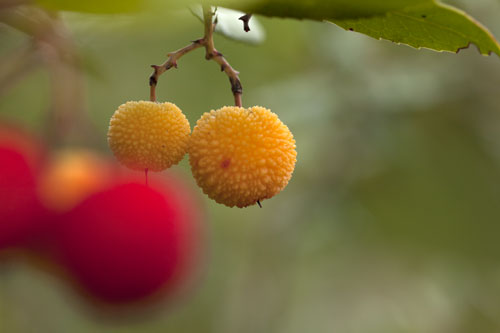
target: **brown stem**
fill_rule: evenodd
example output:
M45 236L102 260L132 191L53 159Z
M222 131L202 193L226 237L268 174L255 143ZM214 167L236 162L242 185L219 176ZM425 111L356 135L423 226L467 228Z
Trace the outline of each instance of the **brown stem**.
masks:
M220 65L221 71L224 71L229 78L230 83L232 92L234 96L235 101L235 105L241 107L242 105L241 94L242 96L242 87L241 82L239 78L239 72L235 70L227 61L222 54L215 49L213 39L214 25L212 22L213 13L210 5L203 5L203 10L205 33L204 39L206 40L205 48L206 50L206 59L208 60L212 59Z
M204 37L194 41L189 45L174 52L167 54L168 58L166 62L161 65L150 65L155 70L149 78L150 92L150 101L156 101L156 87L158 83L159 76L173 67L177 68L177 60L181 58L184 55L200 47L205 47L206 53L205 58L208 60L213 60L220 65L221 71L225 72L229 79L236 106L242 107L242 86L239 78L239 74L227 61L220 52L217 51L214 46L213 35L215 25L212 18L214 14L210 5L203 5L204 27Z
M166 62L161 65L151 65L154 70L153 74L149 77L150 93L150 100L154 102L156 101L156 84L157 86L159 76L169 69L173 67L178 68L177 62L181 57L190 52L205 45L205 39L199 39L194 41L189 45L174 52L167 54L168 58Z
M236 93L238 94L234 94L235 106L242 107L242 94L240 93Z
M204 28L204 39L206 42L205 48L206 50L206 59L209 60L213 57L212 54L215 49L214 45L213 36L214 29L213 16L214 14L210 5L203 4L203 8Z

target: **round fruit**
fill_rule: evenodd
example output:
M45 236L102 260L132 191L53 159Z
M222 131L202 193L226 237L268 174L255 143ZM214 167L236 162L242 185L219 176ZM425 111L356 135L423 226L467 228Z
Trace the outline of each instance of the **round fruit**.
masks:
M62 217L56 236L56 247L61 261L89 293L97 299L109 303L121 303L141 300L157 295L161 292L174 291L180 282L178 278L182 275L187 253L186 249L185 224L192 222L185 220L178 206L178 200L170 198L159 191L141 184L130 183L116 186L91 196Z
M89 195L110 185L113 177L113 169L111 163L105 160L94 153L84 150L69 150L56 153L42 173L40 180L39 191L41 199L46 207L56 212L61 212L68 211Z
M108 143L116 158L124 165L134 170L161 171L180 162L186 153L191 130L188 120L177 106L171 103L160 103L145 101L135 102L131 101L121 105L111 117L108 134Z
M193 130L188 151L192 172L197 183L208 196L217 202L230 206L245 207L272 197L283 189L288 183L293 172L296 161L295 141L287 126L282 123L277 116L269 110L262 107L255 106L248 109L237 107L225 107L205 114L198 120L197 124Z
M30 138L13 129L1 128L0 133L0 243L0 249L19 245L34 235L43 224L46 213L37 195L37 182L40 166L42 162L42 149Z

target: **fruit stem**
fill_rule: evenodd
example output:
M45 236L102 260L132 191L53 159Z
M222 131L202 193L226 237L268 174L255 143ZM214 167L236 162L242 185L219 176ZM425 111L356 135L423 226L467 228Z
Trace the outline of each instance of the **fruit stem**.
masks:
M214 14L210 5L203 4L204 30L204 37L200 39L193 41L190 45L168 54L168 59L161 65L150 65L154 70L149 79L150 91L150 100L156 103L156 87L158 83L159 76L173 67L177 68L177 61L186 54L200 47L205 47L206 52L204 57L208 60L213 60L220 65L221 71L225 72L229 79L231 86L231 90L234 96L235 105L241 107L242 105L242 86L239 77L239 72L232 67L220 52L215 49L213 38L213 34L216 23L213 22L213 18Z
M240 93L236 94L234 94L235 104L235 106L242 107L242 94Z
M234 96L235 101L235 105L241 107L242 105L241 94L242 96L242 86L239 77L239 72L235 70L228 62L220 52L215 49L213 39L213 34L215 27L216 23L213 23L213 16L214 14L211 5L203 4L203 12L205 32L204 39L206 41L205 45L206 53L205 58L208 60L213 60L220 65L221 71L225 72L229 79L231 85L231 89Z
M167 61L160 66L156 65L151 65L154 70L153 74L149 77L150 93L150 100L156 103L156 84L157 86L159 76L169 69L173 67L178 68L177 60L186 54L200 47L204 46L205 42L204 39L199 39L194 41L189 45L176 51L169 53Z

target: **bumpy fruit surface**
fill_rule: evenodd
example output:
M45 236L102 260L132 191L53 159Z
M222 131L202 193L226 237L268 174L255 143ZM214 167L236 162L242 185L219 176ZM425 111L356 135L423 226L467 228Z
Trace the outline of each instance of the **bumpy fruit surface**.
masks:
M63 216L56 232L56 256L86 291L96 299L108 303L124 303L142 300L164 292L173 291L182 281L186 264L192 254L188 248L192 248L193 244L187 242L193 239L186 236L186 225L193 225L181 211L178 198L171 192L167 193L141 184L130 183L115 186L104 191L94 194Z
M191 137L189 149L189 158L193 175L197 183L208 196L217 202L229 206L245 207L254 204L258 201L270 198L281 191L288 183L293 172L296 161L295 141L287 126L282 123L277 116L269 110L262 107L255 106L247 109L238 107L225 107L205 114L198 120Z
M188 120L177 106L171 103L159 103L144 101L135 102L131 101L121 105L111 117L108 134L108 143L116 158L124 165L134 170L140 170L161 171L180 162L186 153L191 130Z

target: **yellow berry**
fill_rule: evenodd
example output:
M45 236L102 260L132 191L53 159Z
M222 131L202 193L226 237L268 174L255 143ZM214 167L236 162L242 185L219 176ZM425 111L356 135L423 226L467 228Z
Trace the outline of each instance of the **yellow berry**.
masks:
M188 121L182 112L175 104L144 101L135 102L130 101L120 106L111 117L108 134L108 143L117 160L131 169L140 170L161 171L180 162L186 153L191 129Z
M230 207L246 207L264 199L271 198L282 190L288 183L295 167L296 159L295 141L288 127L281 122L276 114L262 107L255 106L248 109L237 107L226 107L203 114L194 127L189 146L189 159L193 175L197 183L208 196L218 202Z

